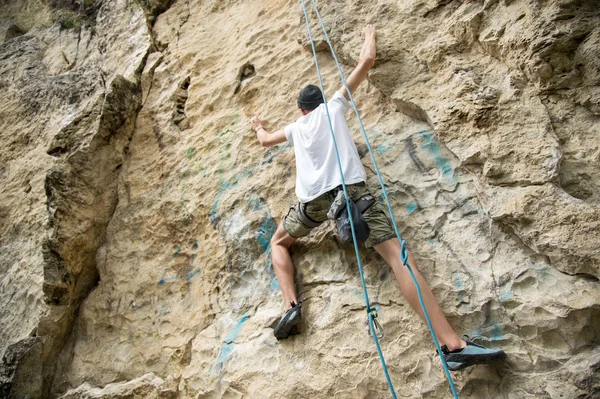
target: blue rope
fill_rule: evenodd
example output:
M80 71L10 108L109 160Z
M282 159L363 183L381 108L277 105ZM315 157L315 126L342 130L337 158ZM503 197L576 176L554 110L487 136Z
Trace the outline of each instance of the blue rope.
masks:
M307 29L312 49L319 80L320 87L324 102L331 134L333 141L337 159L338 166L341 177L342 185L349 217L354 247L366 303L366 309L368 316L370 330L375 342L383 367L386 379L393 398L397 399L384 359L377 336L373 320L375 316L374 312L371 308L366 287L361 259L359 254L358 243L356 237L352 215L350 208L349 197L347 191L338 149L328 107L323 83L313 39L310 27L308 20L308 16L304 0L301 0L306 22Z
M345 78L321 17L315 2L315 0L311 0L323 32L332 54L339 72L344 87L347 92L356 115L362 132L364 137L387 205L396 236L401 244L400 258L409 271L417 291L420 304L422 309L429 329L441 360L444 371L454 397L458 399L458 395L438 341L434 331L422 297L421 290L413 271L408 261L408 252L405 242L399 233L393 212L385 187L360 115L355 103L351 92L347 86ZM308 19L306 9L304 10L314 55L316 62L316 54L310 33L310 28L308 25ZM382 361L388 382L392 391L392 395L395 397L383 358ZM362 277L362 268L359 260L359 269ZM380 353L380 349L376 339L378 350ZM364 278L363 285L366 297L366 288L364 288ZM304 0L302 2L304 8Z

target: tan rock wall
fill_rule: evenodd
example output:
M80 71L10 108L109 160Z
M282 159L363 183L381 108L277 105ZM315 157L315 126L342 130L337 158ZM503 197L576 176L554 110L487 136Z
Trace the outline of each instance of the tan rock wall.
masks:
M82 21L76 32L58 23L49 27L42 25L32 27L17 18L28 32L6 41L2 47L1 76L4 95L2 105L2 220L2 299L0 349L4 355L2 370L2 395L38 397L49 396L59 354L72 327L79 305L98 280L95 257L98 249L104 241L104 232L116 204L116 178L124 159L141 99L138 78L151 42L142 8L115 1L98 5L97 16L93 21ZM43 7L39 12L44 20L49 10ZM25 20L39 20L33 11ZM15 12L16 4L7 4L6 8ZM21 13L27 13L27 4L22 4Z
M270 260L269 238L294 199L294 158L289 144L263 149L248 128L249 116L257 112L269 121L266 129L275 130L296 119L295 96L300 88L317 80L298 1L222 1L128 2L117 0L91 3L78 27L28 21L52 21L57 5L23 18L14 3L4 7L14 26L27 33L17 37L6 34L0 53L0 83L6 95L2 102L0 298L0 353L4 353L2 383L7 396L90 398L146 397L155 398L381 398L390 397L374 346L366 331L364 303L353 249L340 242L332 226L322 227L292 247L300 296L304 303L301 335L277 343L271 331L281 315L281 298ZM508 352L507 362L493 366L478 366L453 375L462 398L592 398L600 392L599 179L599 18L595 1L355 1L317 2L346 75L358 60L361 26L372 22L378 29L378 63L355 96L402 233L454 328ZM370 299L375 303L386 334L382 346L395 388L402 397L451 397L427 329L403 299L390 270L373 251L361 249ZM326 50L318 53L328 95L340 86L334 63ZM374 190L377 185L369 155L352 114L348 118ZM313 33L322 48L323 38L312 19Z

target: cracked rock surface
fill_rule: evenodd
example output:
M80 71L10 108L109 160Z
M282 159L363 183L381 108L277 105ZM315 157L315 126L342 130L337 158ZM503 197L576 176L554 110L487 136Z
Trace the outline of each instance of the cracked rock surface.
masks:
M270 259L270 238L294 201L294 156L289 144L263 149L247 124L252 114L261 114L271 132L297 119L296 92L317 80L300 3L280 0L26 1L0 4L0 206L0 398L390 398L378 355L367 332L365 306L354 250L340 241L333 225L326 224L292 246L298 291L304 307L300 335L278 342L272 331L282 314L281 297ZM359 59L361 26L370 22L377 27L378 57L369 79L354 95L402 233L454 329L507 352L505 363L471 368L452 374L461 398L596 398L600 393L600 21L595 0L377 1L317 2L346 76ZM360 248L366 284L386 335L381 346L396 390L400 397L445 398L452 396L427 328L402 297L390 268L371 250ZM328 96L340 87L335 64L313 13L309 12ZM347 114L374 193L380 195L374 168L357 122Z

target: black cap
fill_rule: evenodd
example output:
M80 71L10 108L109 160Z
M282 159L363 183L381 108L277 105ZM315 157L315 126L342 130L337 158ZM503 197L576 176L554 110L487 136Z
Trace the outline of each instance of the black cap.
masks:
M323 97L321 90L317 86L313 85L308 85L299 92L297 103L299 108L303 110L308 111L315 109L324 102Z

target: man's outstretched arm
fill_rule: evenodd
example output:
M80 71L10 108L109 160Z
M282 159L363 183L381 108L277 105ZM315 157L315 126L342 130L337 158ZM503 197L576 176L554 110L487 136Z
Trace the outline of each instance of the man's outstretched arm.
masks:
M252 129L256 132L258 139L262 146L269 147L281 143L285 142L287 140L283 129L270 133L265 130L263 126L263 121L256 116L251 118L251 125Z
M359 58L359 62L346 81L346 85L352 94L367 77L369 70L373 67L376 55L376 33L375 28L371 25L367 25L362 31L362 36L364 41ZM345 87L338 90L348 100L350 99Z

